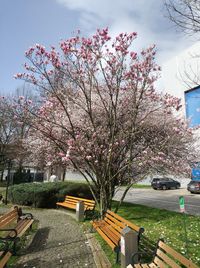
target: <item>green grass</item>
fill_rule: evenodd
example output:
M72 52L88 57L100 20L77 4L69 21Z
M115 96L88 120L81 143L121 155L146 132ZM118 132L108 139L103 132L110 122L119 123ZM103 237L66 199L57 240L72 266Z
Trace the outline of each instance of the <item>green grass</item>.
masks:
M119 215L145 229L144 235L153 242L156 243L158 239L163 238L165 242L176 250L190 259L199 266L200 264L200 250L199 252L200 244L200 217L196 216L186 215L186 221L188 241L188 253L186 249L183 214L169 211L161 209L152 208L144 206L127 203L123 203L118 212ZM97 239L101 245L104 251L112 264L112 268L116 268L121 266L116 264L115 263L116 254L112 252L110 248L101 237L97 234L95 234ZM117 202L113 202L113 209L115 206Z
M131 187L136 188L148 189L152 188L151 185L139 184L135 184Z

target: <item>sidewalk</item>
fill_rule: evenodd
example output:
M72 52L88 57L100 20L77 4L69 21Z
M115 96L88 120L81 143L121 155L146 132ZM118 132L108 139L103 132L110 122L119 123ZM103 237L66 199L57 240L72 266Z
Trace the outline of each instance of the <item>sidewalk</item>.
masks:
M30 210L35 219L39 219L39 227L31 243L22 254L19 259L15 267L18 268L68 268L81 267L96 268L94 261L92 252L86 237L81 229L79 224L73 218L62 211L53 209Z

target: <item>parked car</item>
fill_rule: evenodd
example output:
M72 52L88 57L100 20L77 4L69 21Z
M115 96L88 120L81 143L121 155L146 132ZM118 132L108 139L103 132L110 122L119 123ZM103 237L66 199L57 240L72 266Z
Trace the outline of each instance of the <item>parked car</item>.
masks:
M200 193L200 181L190 181L190 182L187 186L187 190L191 192L192 193Z
M177 181L173 179L169 178L154 178L151 183L152 188L156 190L159 189L165 190L173 188L177 189L181 187L181 184Z

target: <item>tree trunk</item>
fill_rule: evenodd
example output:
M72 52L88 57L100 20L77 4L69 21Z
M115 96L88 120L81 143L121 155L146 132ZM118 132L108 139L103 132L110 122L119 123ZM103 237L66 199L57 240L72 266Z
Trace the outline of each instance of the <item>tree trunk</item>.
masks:
M117 212L123 201L127 193L132 186L133 184L132 182L131 184L127 186L120 200L121 201L118 201L116 208L114 212L117 213Z
M66 170L67 169L63 169L62 180L63 182L65 180Z
M2 169L0 179L1 183L3 181L4 169Z

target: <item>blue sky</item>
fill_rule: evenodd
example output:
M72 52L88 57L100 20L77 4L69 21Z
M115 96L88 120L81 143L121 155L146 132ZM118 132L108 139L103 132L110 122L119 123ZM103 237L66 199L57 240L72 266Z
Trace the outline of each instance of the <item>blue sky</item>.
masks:
M73 35L73 31L80 29L83 34L88 35L92 34L97 28L109 27L110 31L113 36L122 31L130 32L134 31L138 32L139 37L136 43L136 49L155 43L158 49L158 62L161 64L170 57L172 57L191 44L191 40L186 40L182 35L177 33L172 25L163 15L163 1L153 0L63 0L1 0L0 5L0 91L5 93L14 91L18 87L24 84L22 81L13 79L13 75L18 72L23 72L22 66L25 61L24 53L26 49L36 43L40 43L47 47L51 45L57 45L61 39L67 38Z

